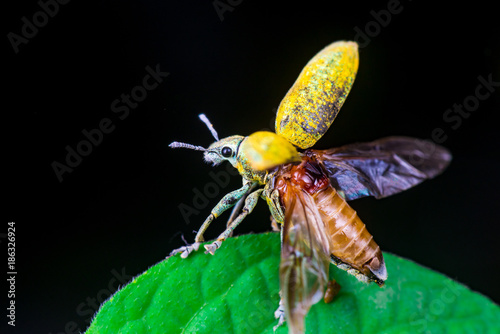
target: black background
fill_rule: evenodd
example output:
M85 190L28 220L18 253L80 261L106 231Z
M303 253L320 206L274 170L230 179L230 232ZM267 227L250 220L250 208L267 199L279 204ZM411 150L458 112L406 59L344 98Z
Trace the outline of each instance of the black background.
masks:
M273 112L307 61L324 46L336 40L351 40L374 19L373 13L388 8L388 0L366 4L328 1L290 2L243 1L220 18L211 1L106 1L95 3L72 1L59 7L59 12L15 53L6 35L10 32L21 34L23 15L30 20L40 8L36 1L30 0L4 11L5 94L3 104L5 135L3 160L5 185L0 239L4 274L7 260L5 235L8 221L16 221L17 280L16 285L16 328L6 326L7 287L2 288L2 327L13 333L61 333L74 326L82 331L87 327L91 306L84 306L84 316L76 311L88 298L107 297L106 290L115 270L131 276L139 274L183 244L182 235L191 243L197 229L219 197L241 185L237 176L187 225L177 207L181 203L192 205L194 187L202 191L211 180L209 172L226 170L205 165L199 152L169 149L167 145L176 139L207 147L214 139L196 116L204 111L222 137L273 128ZM499 226L498 117L493 116L500 108L498 89L455 129L442 118L445 111L475 93L479 76L500 82L500 42L497 11L476 1L439 6L419 1L401 1L401 9L360 48L360 65L354 87L330 131L317 143L316 148L326 148L393 135L405 135L431 139L434 128L442 128L448 137L443 143L455 157L446 173L409 191L383 200L366 198L351 202L383 250L403 256L443 273L500 302ZM95 129L103 118L110 118L116 128L59 183L51 165L55 161L64 163L67 144L73 148L84 138L81 131ZM170 75L121 121L111 109L110 103L143 82L146 66L157 67ZM262 201L236 232L240 234L270 230L268 209ZM223 229L227 215L210 227L206 237L215 238Z

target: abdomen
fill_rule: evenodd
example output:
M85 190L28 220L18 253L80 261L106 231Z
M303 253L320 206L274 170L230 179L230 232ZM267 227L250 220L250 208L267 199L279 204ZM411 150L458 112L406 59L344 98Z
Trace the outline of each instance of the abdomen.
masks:
M287 184L291 183L300 189L307 192L312 196L324 224L325 233L328 240L332 262L340 268L345 270L363 280L370 280L382 285L387 278L386 268L381 250L356 213L337 192L330 182L328 175L315 160L304 156L302 163L298 165L284 165L277 173L275 187L283 199L287 191Z
M374 240L372 235L368 231L365 225L360 219L357 214L337 192L330 184L329 186L321 190L314 194L314 198L323 221L330 241L330 249L334 257L356 269L365 275L381 284L387 279L387 274L381 250Z

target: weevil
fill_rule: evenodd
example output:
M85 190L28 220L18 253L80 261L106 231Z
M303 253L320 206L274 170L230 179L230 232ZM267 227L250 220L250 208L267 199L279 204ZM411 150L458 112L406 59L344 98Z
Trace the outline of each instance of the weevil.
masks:
M358 67L358 48L355 42L340 41L328 45L308 62L278 108L274 133L261 130L245 137L237 135L221 139L205 115L200 115L201 120L208 126L216 141L207 148L179 142L170 143L171 148L185 148L203 151L205 161L214 165L227 161L238 170L243 180L242 187L225 195L213 209L198 231L193 244L172 251L171 256L180 253L183 258L196 251L204 240L203 235L210 223L225 211L234 206L225 231L214 241L205 245L206 252L213 255L239 224L252 212L260 197L267 202L273 220L279 227L281 235L280 292L281 300L275 315L280 326L286 318L291 333L303 333L305 329L304 318L311 306L322 299L332 300L340 286L330 285L327 290L330 262L363 281L383 285L388 276L382 252L355 211L346 202L365 196L385 197L401 192L441 173L451 161L451 154L444 148L429 142L407 137L389 137L366 143L357 143L326 150L310 149L326 132L336 117L354 82Z

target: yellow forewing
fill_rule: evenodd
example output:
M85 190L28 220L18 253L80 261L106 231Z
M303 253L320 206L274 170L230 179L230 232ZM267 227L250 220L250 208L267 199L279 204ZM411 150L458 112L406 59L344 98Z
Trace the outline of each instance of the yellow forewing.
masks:
M260 131L252 134L245 139L241 144L239 150L244 153L251 168L262 171L279 165L296 161L300 161L300 157L294 146L289 143L286 139L271 132L264 131Z
M282 101L278 109L275 127L276 133L282 136L295 145L303 149L313 146L328 129L336 117L348 94L353 84L358 67L358 45L354 42L339 41L329 45L312 58L304 68L296 81Z

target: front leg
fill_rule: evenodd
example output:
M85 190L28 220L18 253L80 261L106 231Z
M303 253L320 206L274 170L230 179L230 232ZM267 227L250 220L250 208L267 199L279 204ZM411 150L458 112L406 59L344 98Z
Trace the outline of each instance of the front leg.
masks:
M240 215L230 223L226 230L218 237L216 241L208 245L205 245L207 252L213 255L216 250L220 247L221 243L227 239L231 235L233 230L242 222L245 217L253 211L263 190L264 189L259 189L247 196L246 201L245 199L245 204Z
M229 219L228 220L226 225L229 227L231 223L236 219L239 214L245 202L246 197L248 196L258 184L253 182L252 186L247 191L244 196L242 196L234 206ZM231 235L228 236L231 237Z
M220 201L212 210L210 215L206 219L200 228L195 238L195 242L191 245L181 247L172 251L169 256L172 256L178 253L182 253L180 257L185 258L191 253L199 248L200 243L204 241L203 236L204 233L212 221L219 216L225 211L233 206L239 199L245 195L247 191L254 185L250 182L246 182L241 188L234 191L225 195Z

